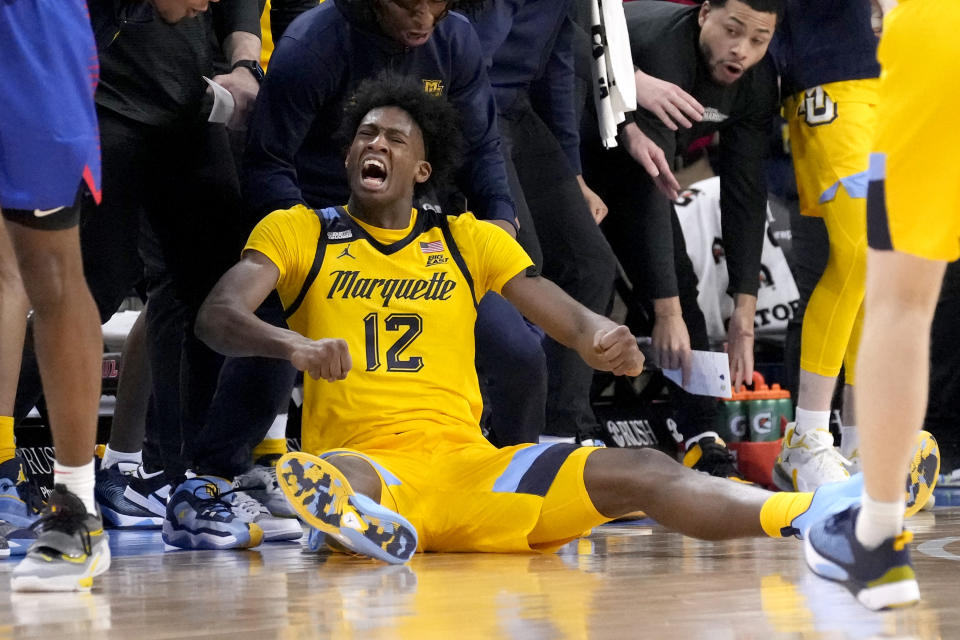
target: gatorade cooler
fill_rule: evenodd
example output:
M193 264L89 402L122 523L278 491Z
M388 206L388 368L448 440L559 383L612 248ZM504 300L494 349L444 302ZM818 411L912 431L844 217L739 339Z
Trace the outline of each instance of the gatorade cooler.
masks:
M780 452L780 442L784 424L792 419L793 411L788 391L781 389L779 385L767 386L761 374L754 372L753 391L740 390L734 395L734 399L739 401L742 407L749 441L739 440L728 441L728 448L736 453L738 469L746 479L763 486L773 488L771 477L773 467ZM726 411L720 413L726 416Z

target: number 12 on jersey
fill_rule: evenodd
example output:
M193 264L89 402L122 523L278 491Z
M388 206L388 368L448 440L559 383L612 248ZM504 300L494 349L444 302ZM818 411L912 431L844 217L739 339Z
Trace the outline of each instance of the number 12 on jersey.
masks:
M390 332L403 332L385 352L386 368L387 372L416 372L423 368L423 359L418 356L411 356L405 359L401 357L403 353L422 332L422 318L417 314L401 313L387 315L383 322L385 331ZM378 313L370 313L364 318L365 334L366 371L376 371L381 367L380 340L380 319Z

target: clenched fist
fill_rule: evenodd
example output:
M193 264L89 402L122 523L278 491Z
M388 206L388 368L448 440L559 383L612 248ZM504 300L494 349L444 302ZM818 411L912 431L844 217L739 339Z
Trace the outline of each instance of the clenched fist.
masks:
M305 339L293 349L289 359L292 365L297 369L305 372L315 379L323 379L329 382L345 379L352 366L352 361L346 341L338 338L325 338L317 340Z
M589 358L585 358L592 367L599 370L609 371L617 375L637 376L643 371L644 356L638 347L635 337L626 326L619 325L611 329L601 329L594 334L592 353Z

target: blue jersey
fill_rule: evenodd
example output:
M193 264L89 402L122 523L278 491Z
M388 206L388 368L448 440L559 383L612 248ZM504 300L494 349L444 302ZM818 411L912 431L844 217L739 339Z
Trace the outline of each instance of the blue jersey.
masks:
M870 3L866 0L787 0L785 12L770 49L781 76L782 95L789 95L817 86L833 82L879 77L880 68L876 55L878 39L872 31Z
M99 71L96 47L85 0L19 0L0 4L0 115L0 208L44 210L74 204L81 181L85 182L99 200L100 162L98 127L93 98Z

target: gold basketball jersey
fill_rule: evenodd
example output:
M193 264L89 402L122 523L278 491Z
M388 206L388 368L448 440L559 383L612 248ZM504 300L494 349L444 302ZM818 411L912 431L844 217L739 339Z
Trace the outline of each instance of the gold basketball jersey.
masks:
M345 380L331 383L306 376L302 444L305 451L316 453L335 448L369 445L411 430L476 441L482 406L474 362L474 329L477 303L488 289L498 292L509 279L524 271L532 262L514 240L500 228L466 214L455 217L414 209L407 230L376 229L353 219L343 207L331 208L315 212L301 205L272 213L259 223L245 247L265 254L281 270L277 288L287 313L290 328L310 338L342 338L347 342L353 365Z

